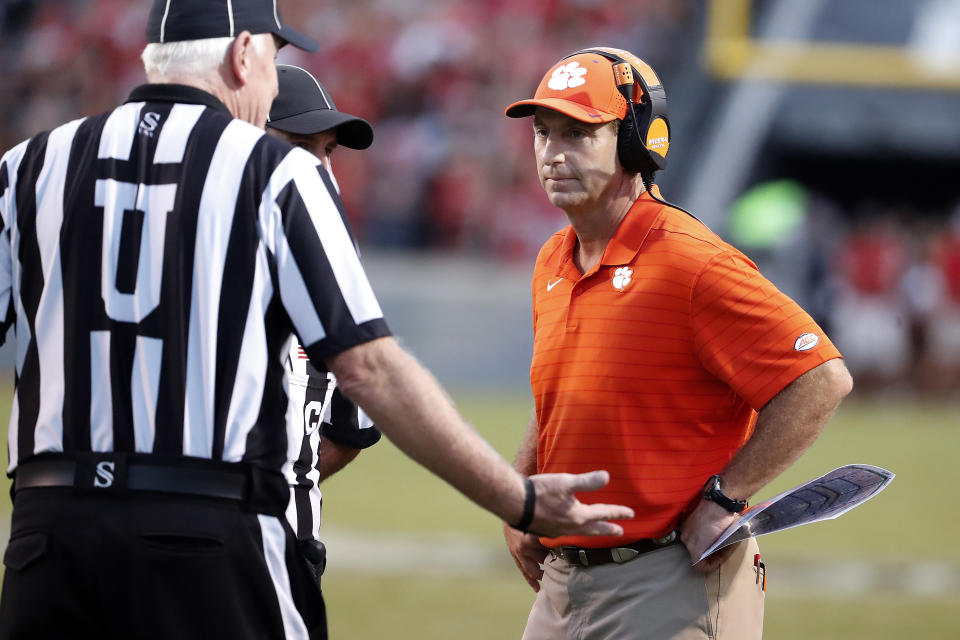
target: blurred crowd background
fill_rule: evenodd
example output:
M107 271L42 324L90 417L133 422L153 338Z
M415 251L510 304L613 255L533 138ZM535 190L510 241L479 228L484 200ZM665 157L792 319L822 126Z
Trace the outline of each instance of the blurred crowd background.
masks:
M321 42L318 54L284 49L278 59L310 69L330 89L339 108L368 119L375 127L375 144L366 152L340 150L333 161L348 212L365 252L428 252L469 256L492 262L530 265L542 241L566 223L563 214L549 205L535 176L529 122L506 119L502 111L511 101L531 96L542 74L561 56L589 45L627 48L651 63L664 81L672 114L671 165L660 180L666 197L683 206L704 202L703 221L755 259L767 276L811 311L845 352L861 391L957 395L960 381L960 129L956 88L910 91L920 106L907 109L897 87L794 86L759 100L756 85L716 76L704 60L710 11L724 4L699 0L636 0L624 4L587 0L357 0L346 2L279 0L283 19ZM144 78L140 60L148 0L2 0L0 7L0 151L62 122L110 109ZM910 44L924 20L940 26L952 19L960 44L960 12L956 0L849 0L839 15L826 15L823 2L755 1L751 28L776 34L792 9L807 5L806 32L787 36ZM716 141L737 124L738 112L754 134L747 153ZM712 167L742 167L735 180ZM747 116L735 107L738 99L751 106ZM810 126L811 106L823 116ZM871 19L850 12L858 5ZM914 127L906 142L896 136ZM858 26L844 34L844 22Z

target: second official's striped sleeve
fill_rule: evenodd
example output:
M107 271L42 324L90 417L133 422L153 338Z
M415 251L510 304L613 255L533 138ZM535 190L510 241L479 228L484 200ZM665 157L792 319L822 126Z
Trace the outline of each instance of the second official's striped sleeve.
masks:
M306 152L295 148L277 168L262 198L260 222L264 238L275 259L280 296L304 348L312 359L318 360L375 338L389 334L379 305L361 265L353 243L342 221L334 199L337 194L329 192Z

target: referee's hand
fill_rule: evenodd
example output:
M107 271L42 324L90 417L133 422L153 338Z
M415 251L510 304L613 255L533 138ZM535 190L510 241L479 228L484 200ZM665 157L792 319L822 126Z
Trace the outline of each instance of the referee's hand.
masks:
M625 520L634 518L634 511L627 506L604 504L585 504L579 501L574 494L578 492L594 491L608 485L609 473L605 471L594 471L581 474L542 474L530 476L536 490L535 516L528 530L544 537L555 537L567 535L618 536L623 534L623 528L609 520Z

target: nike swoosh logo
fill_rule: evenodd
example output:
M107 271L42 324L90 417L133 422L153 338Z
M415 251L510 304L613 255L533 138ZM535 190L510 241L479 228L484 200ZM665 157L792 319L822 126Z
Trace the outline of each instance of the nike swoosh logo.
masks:
M547 291L549 291L553 288L563 280L563 278L559 278L558 280L554 282L549 282L548 280L547 287Z

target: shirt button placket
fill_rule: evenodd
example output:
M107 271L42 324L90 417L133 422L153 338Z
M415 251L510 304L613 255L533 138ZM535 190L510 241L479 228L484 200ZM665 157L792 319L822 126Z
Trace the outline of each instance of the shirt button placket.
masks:
M573 332L577 330L578 326L576 310L574 304L578 299L582 292L578 283L575 283L571 289L570 300L568 307L567 320L566 327L568 332Z

